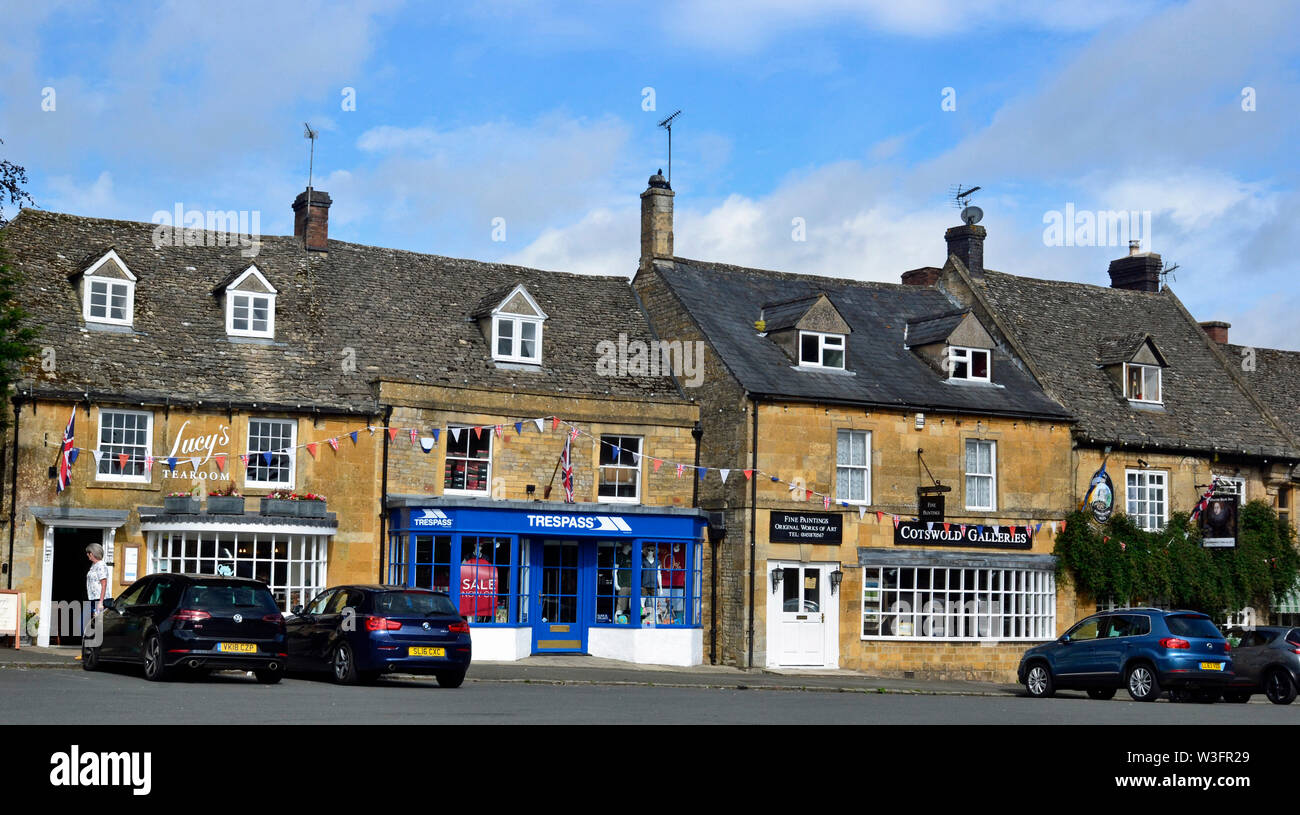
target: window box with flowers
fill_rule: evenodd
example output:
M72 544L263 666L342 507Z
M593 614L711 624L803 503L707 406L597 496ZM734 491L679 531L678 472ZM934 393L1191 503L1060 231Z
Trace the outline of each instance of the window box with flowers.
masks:
M298 496L298 511L299 517L310 518L324 518L326 514L326 500L324 496L312 493Z
M245 506L244 497L239 494L232 483L228 485L224 490L209 492L207 502L208 512L212 514L243 515Z
M169 494L164 497L164 509L169 514L198 514L200 510L200 501L187 492L178 492Z
M299 501L297 495L286 490L277 490L269 493L260 500L260 516L286 516L295 517L299 516Z

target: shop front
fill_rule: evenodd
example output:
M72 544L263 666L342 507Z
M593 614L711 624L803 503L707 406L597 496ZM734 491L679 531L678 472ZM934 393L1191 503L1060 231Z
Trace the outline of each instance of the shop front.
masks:
M385 583L447 591L473 628L475 659L509 661L540 653L576 653L648 664L693 665L702 663L701 569L704 516L699 510L635 505L581 504L394 496L389 498L390 524Z

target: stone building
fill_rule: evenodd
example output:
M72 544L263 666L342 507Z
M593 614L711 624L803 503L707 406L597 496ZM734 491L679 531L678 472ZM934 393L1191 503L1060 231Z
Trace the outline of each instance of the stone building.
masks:
M1057 607L1074 605L1055 585L1052 530L1067 512L1072 483L1070 414L1044 392L1014 353L970 307L935 287L866 282L777 272L686 259L673 254L671 188L656 174L642 197L642 256L633 284L660 339L702 345L704 385L694 391L702 411L701 461L730 475L710 471L701 490L701 506L725 518L725 538L712 548L719 577L719 637L708 646L716 661L745 666L811 666L852 668L878 674L1007 679L1026 646L1058 635Z
M227 573L265 580L286 612L333 584L386 582L447 590L474 624L477 656L512 659L537 651L579 651L638 661L697 663L702 660L702 514L692 507L696 486L672 465L695 460L697 409L662 372L607 364L617 350L653 339L627 282L361 246L329 238L330 195L310 190L295 201L295 235L239 241L225 234L24 210L3 232L10 261L25 278L19 300L40 332L40 353L19 384L5 446L3 581L40 609L40 641L73 641L69 603L83 599L86 542L103 543L111 568L110 595L150 571ZM56 491L63 436L73 415L71 483ZM246 499L241 511L208 496L229 487ZM574 502L566 502L561 452L567 448ZM278 493L323 495L326 501L275 502Z

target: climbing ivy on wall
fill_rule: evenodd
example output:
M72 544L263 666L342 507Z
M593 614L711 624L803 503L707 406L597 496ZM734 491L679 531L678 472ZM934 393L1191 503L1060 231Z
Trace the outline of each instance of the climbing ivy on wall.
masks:
M1171 607L1199 610L1219 618L1225 613L1251 607L1259 613L1271 608L1276 598L1292 591L1300 574L1300 551L1296 550L1294 530L1263 500L1254 500L1240 510L1237 548L1203 548L1199 529L1184 512L1174 514L1165 530L1150 532L1137 528L1129 517L1116 513L1106 525L1098 526L1087 513L1077 512L1067 518L1066 530L1056 538L1057 575L1069 574L1077 589L1098 598L1114 598L1117 602L1132 606L1161 602Z

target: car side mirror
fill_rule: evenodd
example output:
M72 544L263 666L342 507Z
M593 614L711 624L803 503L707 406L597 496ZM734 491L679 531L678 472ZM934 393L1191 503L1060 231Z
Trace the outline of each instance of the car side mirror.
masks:
M111 598L105 598L103 601L103 607L105 611L114 607L114 600Z
M303 605L295 605L291 610L291 614L295 616L302 616L304 609Z
M1061 636L1059 641L1064 644L1067 644L1071 642L1071 637L1067 634Z

